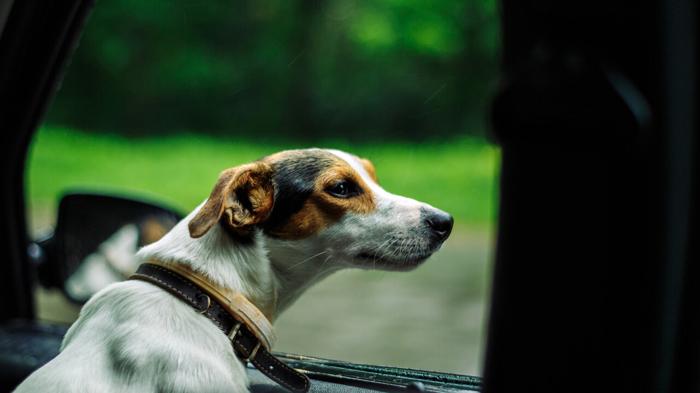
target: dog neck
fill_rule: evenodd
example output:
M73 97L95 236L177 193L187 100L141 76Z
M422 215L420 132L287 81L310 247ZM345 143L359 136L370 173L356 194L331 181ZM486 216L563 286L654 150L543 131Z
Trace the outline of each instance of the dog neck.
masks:
M291 241L265 237L266 244L276 284L280 295L278 301L278 310L285 310L290 306L309 288L334 272L341 269L341 265L337 263L332 253L327 250L318 249L319 242L313 238Z
M275 252L271 259L266 242L271 241L273 248L277 249L277 244L259 231L254 231L252 242L239 242L219 225L215 225L202 237L195 239L190 236L187 224L197 211L195 210L158 241L143 248L137 254L141 261L156 260L166 263L175 263L185 265L209 279L214 285L242 293L272 321L291 304L309 287L330 273L330 269L319 273L312 264L301 264L296 266L298 260L304 261L300 251L289 250L282 253Z

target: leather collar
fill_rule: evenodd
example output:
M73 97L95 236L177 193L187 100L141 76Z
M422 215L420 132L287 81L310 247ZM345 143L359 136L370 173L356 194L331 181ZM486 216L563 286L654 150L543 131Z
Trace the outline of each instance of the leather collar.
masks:
M290 390L301 393L307 392L309 388L309 381L307 377L282 362L269 352L275 340L272 325L262 312L240 293L215 286L202 276L185 266L178 264L167 264L157 261L150 261L141 265L130 278L145 281L160 287L186 303L213 322L229 339L237 356L243 360L250 362L261 372L271 379Z

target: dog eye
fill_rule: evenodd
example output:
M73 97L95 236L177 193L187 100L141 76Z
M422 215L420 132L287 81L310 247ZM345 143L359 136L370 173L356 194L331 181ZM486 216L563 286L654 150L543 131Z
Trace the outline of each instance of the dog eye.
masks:
M359 194L360 193L357 187L354 183L347 181L341 181L336 183L332 186L326 189L326 192L333 196L340 198L348 198Z

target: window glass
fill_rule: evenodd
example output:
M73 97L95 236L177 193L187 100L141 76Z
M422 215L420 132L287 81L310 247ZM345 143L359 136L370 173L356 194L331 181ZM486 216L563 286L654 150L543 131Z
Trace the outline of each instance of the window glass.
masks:
M367 363L471 374L478 374L488 290L488 270L494 225L498 151L485 140L487 100L494 88L498 61L497 9L494 0L425 2L412 0L354 1L349 0L291 1L130 1L97 3L46 119L33 141L28 168L29 220L34 237L50 232L55 223L59 195L74 188L157 200L186 214L207 197L220 171L284 149L315 146L341 149L372 160L381 184L388 191L427 202L454 215L456 228L441 250L417 269L406 273L354 270L338 272L312 288L276 322L279 341L276 350ZM65 302L58 292L39 289L38 310L42 319L69 322L77 316L78 307Z

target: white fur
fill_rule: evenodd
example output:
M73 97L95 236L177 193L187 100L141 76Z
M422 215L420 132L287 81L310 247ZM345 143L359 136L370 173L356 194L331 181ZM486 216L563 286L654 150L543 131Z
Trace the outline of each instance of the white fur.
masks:
M426 236L421 232L423 225L421 211L433 211L437 209L425 203L387 192L373 180L356 157L338 150L329 151L348 163L362 178L372 192L376 205L374 211L369 214L360 214L346 213L340 221L321 235L334 244L335 249L341 250L343 255L337 256L347 261L352 266L370 268L378 268L394 270L410 270L435 251ZM352 257L365 250L372 250L378 257L370 261L359 261Z
M83 308L78 319L68 331L58 356L33 374L17 388L18 392L244 392L248 389L244 365L237 359L227 338L211 321L162 289L141 281L127 281L113 284L97 293ZM421 228L421 209L435 209L427 205L386 192L373 181L355 157L339 151L331 151L354 168L369 186L376 203L375 211L368 214L347 214L332 226L311 237L293 241L270 238L258 230L251 244L239 244L217 224L201 238L191 239L187 226L199 206L160 240L140 250L138 255L141 260L154 259L185 264L209 278L214 284L240 291L262 310L272 310L273 318L292 304L307 288L333 272L345 267L379 267L389 269L410 269L435 250L427 248ZM366 260L356 256L363 251L372 251L378 260Z

